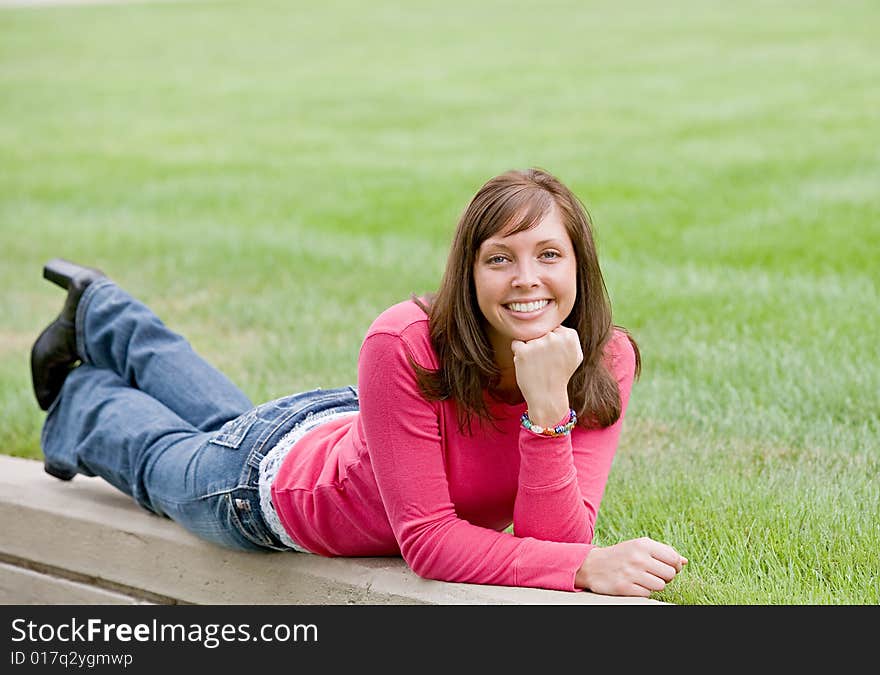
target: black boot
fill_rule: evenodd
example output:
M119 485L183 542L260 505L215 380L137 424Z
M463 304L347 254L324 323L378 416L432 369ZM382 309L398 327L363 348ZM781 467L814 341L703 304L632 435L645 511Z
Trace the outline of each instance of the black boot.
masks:
M84 267L63 259L57 258L48 262L44 267L43 277L68 291L63 309L56 319L44 329L33 345L31 353L31 365L33 388L38 403L42 410L47 410L57 397L68 374L79 359L76 349L75 319L78 304L84 291L92 282L105 276L100 270Z

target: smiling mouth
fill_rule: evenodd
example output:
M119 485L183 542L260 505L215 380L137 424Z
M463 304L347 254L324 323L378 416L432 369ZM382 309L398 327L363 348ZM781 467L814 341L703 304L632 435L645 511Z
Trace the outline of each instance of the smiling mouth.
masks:
M519 314L526 314L538 312L546 307L551 301L546 299L542 300L529 302L514 302L503 305L506 309Z

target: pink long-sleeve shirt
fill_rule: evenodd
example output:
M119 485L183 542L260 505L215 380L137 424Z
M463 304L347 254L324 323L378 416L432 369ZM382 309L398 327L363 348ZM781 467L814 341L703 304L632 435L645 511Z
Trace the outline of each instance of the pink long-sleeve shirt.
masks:
M374 321L362 344L358 365L360 412L322 424L306 433L287 455L271 487L272 502L285 529L293 540L315 553L327 556L374 556L401 555L418 576L446 581L533 587L573 591L575 575L590 549L596 519L625 416L609 427L589 431L577 426L570 435L552 438L539 436L519 425L526 403L511 405L489 399L497 428L475 421L472 436L459 432L454 404L449 401L427 401L420 392L408 355L425 368L436 369L439 362L430 342L427 316L414 302L408 301L391 306ZM627 406L634 376L635 354L625 334L616 330L606 349L607 361L619 384L623 413ZM505 532L512 522L514 534Z

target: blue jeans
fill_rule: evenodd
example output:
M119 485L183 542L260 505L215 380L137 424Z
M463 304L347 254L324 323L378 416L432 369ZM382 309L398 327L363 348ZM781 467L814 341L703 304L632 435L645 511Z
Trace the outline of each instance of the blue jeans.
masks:
M359 409L355 387L311 391L281 398L256 407L230 380L196 354L184 338L168 329L150 309L109 280L101 279L88 286L77 309L76 323L77 352L83 362L69 374L43 425L41 443L47 463L62 470L101 477L151 512L171 518L203 539L231 548L249 550L289 550L267 526L261 511L258 486L260 460L284 435L310 415L327 411L351 411Z

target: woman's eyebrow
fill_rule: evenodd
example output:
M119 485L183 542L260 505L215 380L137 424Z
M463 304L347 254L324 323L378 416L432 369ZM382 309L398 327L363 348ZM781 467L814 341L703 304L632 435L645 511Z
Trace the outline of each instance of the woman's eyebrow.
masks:
M492 247L511 251L510 247L498 240L486 240L481 247L487 249ZM562 247L561 241L553 238L539 241L534 244L534 248L538 248L547 245L553 245L558 247Z

